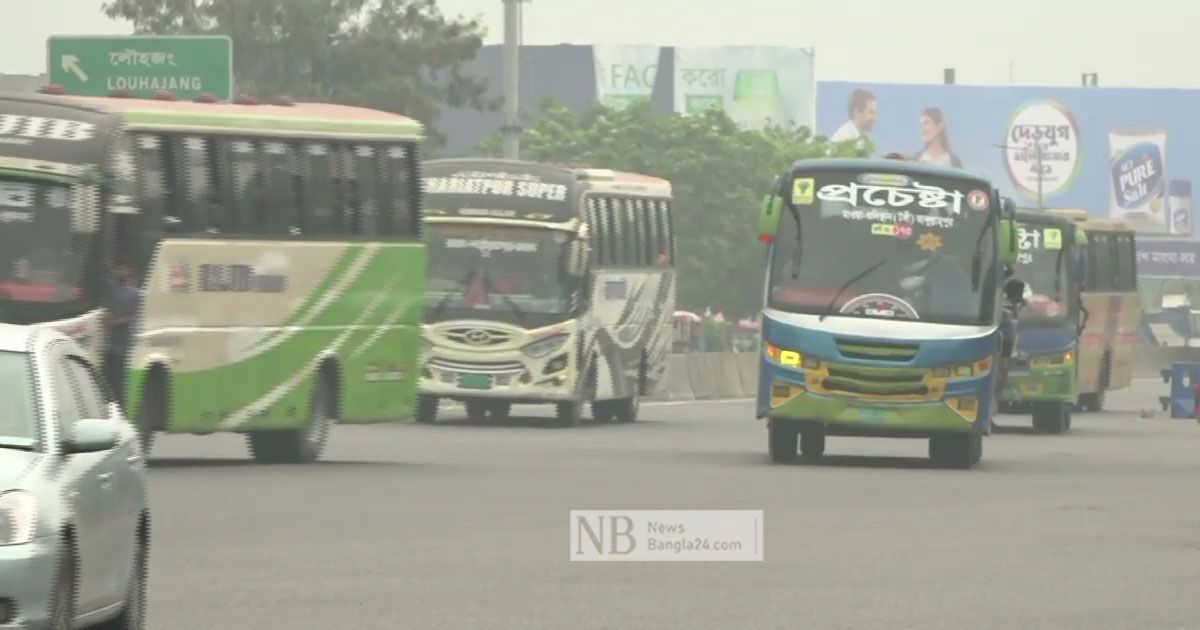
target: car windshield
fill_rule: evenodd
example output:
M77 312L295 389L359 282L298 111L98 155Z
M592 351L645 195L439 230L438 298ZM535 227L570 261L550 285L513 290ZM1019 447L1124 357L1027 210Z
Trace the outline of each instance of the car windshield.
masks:
M72 188L65 184L34 180L0 179L0 321L8 323L29 323L39 319L28 314L39 306L73 301L81 298L83 265L74 240L71 209Z
M565 273L565 259L571 236L562 230L540 228L469 224L428 224L426 228L429 256L428 261L426 306L434 320L448 310L469 311L471 317L520 321L527 317L570 314L577 299L578 283Z
M819 171L797 174L789 186L791 194L771 256L768 303L771 308L800 313L903 320L950 324L981 325L993 322L997 271L991 192L970 180L917 175ZM978 269L972 262L978 254Z
M0 397L4 402L0 414L0 448L32 448L38 441L36 414L34 403L32 373L27 354L23 353L0 351Z
M1017 261L1014 267L1014 277L1026 283L1026 308L1021 309L1020 322L1058 324L1066 321L1070 308L1068 271L1070 267L1062 227L1024 223L1017 226L1019 248Z

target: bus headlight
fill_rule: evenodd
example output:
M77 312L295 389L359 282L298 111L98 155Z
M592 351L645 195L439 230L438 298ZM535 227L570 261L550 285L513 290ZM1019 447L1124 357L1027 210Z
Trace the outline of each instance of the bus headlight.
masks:
M558 350L563 346L569 336L565 333L559 333L532 342L522 347L521 351L528 356L532 358L540 358Z
M992 359L990 356L976 362L945 367L933 368L931 371L931 375L936 378L961 378L981 376L988 374L992 366Z
M764 350L769 358L780 365L797 368L801 367L805 369L817 369L820 364L819 360L806 357L800 352L781 348L768 342L764 345Z
M1044 355L1031 357L1030 362L1030 367L1055 367L1071 365L1074 360L1074 354L1071 350L1064 353L1052 355Z
M37 512L35 499L31 493L21 490L0 493L0 545L20 545L29 543L34 539Z

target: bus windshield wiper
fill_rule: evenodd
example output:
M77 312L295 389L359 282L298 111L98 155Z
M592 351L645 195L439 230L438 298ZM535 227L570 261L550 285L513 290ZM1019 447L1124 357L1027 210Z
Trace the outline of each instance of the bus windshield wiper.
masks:
M881 260L872 266L856 275L840 287L831 300L824 311L820 316L818 321L822 321L831 313L842 293L850 286L867 275L885 264L886 260Z
M525 320L526 315L524 311L509 295L495 291L495 287L492 283L491 276L485 272L483 280L485 289L489 295L495 295L508 306L513 313L516 314L521 321Z
M465 288L460 292L450 291L435 304L432 310L433 315L439 315L448 305L450 300L461 293L465 293L467 284L472 280L473 276L477 273L477 269L472 269L465 274L458 284Z

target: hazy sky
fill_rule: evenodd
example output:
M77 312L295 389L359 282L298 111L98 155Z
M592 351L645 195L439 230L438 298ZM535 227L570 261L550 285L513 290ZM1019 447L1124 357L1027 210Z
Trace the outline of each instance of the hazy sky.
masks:
M809 0L534 0L525 5L525 43L638 43L668 45L779 45L815 47L818 79L940 83L944 66L957 67L959 83L1008 84L1011 75L1017 84L1078 85L1080 72L1099 72L1101 86L1200 87L1200 0ZM104 0L0 0L10 18L0 43L0 72L34 74L45 71L45 39L52 34L128 33L128 26L109 21L100 10ZM439 0L449 15L483 16L491 41L500 41L503 35L502 0Z

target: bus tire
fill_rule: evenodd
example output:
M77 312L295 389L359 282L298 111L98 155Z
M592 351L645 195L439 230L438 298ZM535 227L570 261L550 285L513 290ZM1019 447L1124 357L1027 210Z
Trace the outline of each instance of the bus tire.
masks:
M593 401L591 404L592 416L595 421L599 423L605 423L614 421L616 417L614 401Z
M799 436L799 445L800 453L803 458L814 459L822 457L824 455L826 444L826 436L824 432L818 429L802 430Z
M495 423L499 423L506 422L511 416L512 403L508 401L496 401L489 405L488 410L489 419Z
M339 409L336 402L334 381L328 370L321 369L311 392L309 418L304 427L298 429L253 431L248 433L247 438L252 455L256 460L266 463L310 463L319 459L324 449L332 426L337 423Z
M1040 433L1053 434L1064 434L1069 430L1072 405L1060 402L1038 402L1033 405L1032 419L1034 428Z
M144 386L135 425L137 430L143 459L148 460L152 450L157 430L166 426L166 417L169 412L169 400L165 373L159 368L153 368Z
M417 405L415 417L417 423L426 424L436 423L440 400L437 396L419 395L417 401Z
M614 420L619 423L632 423L637 421L640 408L640 398L636 393L633 397L611 401L613 412Z
M772 462L779 464L791 463L796 460L799 436L799 429L792 423L784 420L774 419L768 419L769 453Z
M936 466L957 469L969 469L979 462L982 456L982 434L974 433L964 433L935 436L929 439L929 457Z
M475 399L477 400L468 400L464 404L468 419L471 423L484 423L487 419L487 415L489 408L488 401Z
M583 422L583 402L578 400L572 401L563 401L555 403L556 409L556 417L559 424L564 426L573 428L581 426Z

